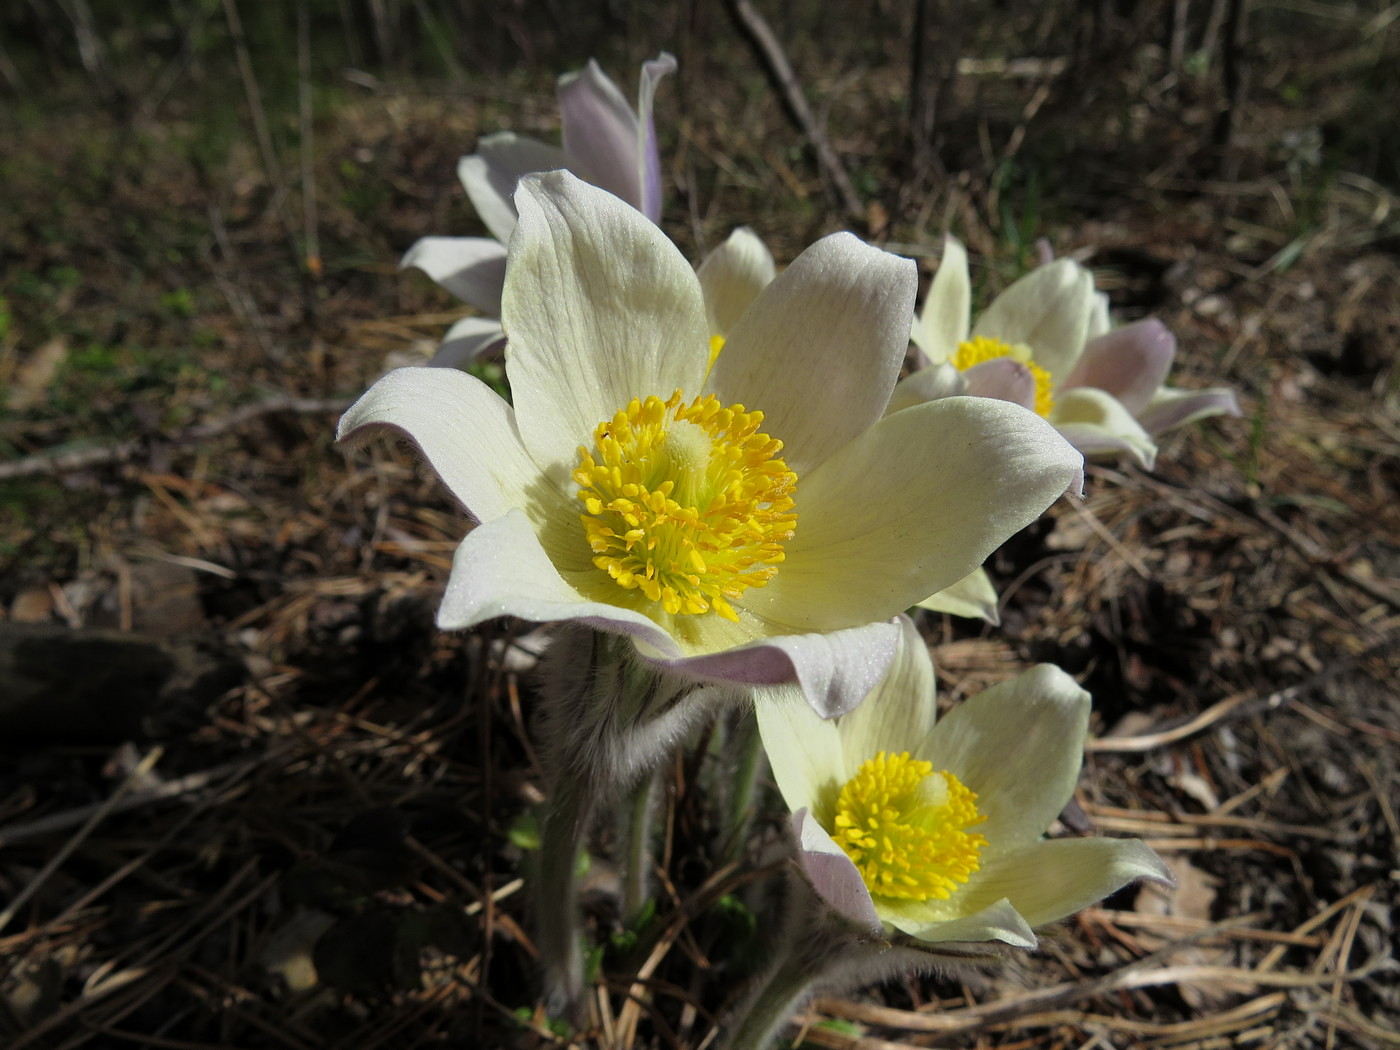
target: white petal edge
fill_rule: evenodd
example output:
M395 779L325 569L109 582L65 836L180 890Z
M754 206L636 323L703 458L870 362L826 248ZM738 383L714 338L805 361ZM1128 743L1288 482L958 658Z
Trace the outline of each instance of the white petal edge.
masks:
M419 239L405 254L399 268L418 268L450 293L488 315L497 316L501 313L501 299L506 267L506 247L499 242L486 238L432 236Z
M493 236L503 244L508 243L517 222L513 194L520 176L528 173L558 169L567 166L563 150L534 139L503 130L478 141L478 153L460 158L457 171L458 177L479 216Z
M515 199L521 217L513 238L501 319L508 338L507 369L522 439L538 461L568 474L577 463L577 447L592 444L594 429L636 398L668 397L679 388L690 398L699 393L708 362L709 335L699 281L678 250L653 223L612 195L584 183L565 171L523 177Z
M987 820L977 828L988 840L983 860L1040 838L1071 797L1080 772L1091 704L1090 696L1069 675L1053 665L1042 664L966 700L947 713L934 728L917 756L953 774L978 796L977 807Z
M711 334L725 337L766 286L774 280L776 272L773 256L761 239L748 226L734 229L724 243L709 253L696 270L703 292Z
M711 371L709 386L725 404L738 402L764 413L764 430L784 443L783 458L800 477L870 426L885 410L906 353L917 280L915 263L867 245L847 232L827 236L808 248L767 287L735 326Z
M994 626L999 625L999 597L984 568L979 568L961 580L917 603L919 607L929 611L974 619L981 619Z
M922 914L917 902L898 902L881 899L876 904L877 912L889 923L908 935L927 943L1000 941L1019 948L1034 949L1039 945L1030 923L1004 898L987 905L970 914L934 919Z
M662 78L677 69L676 58L663 50L657 58L644 62L640 76L638 103L638 121L641 199L639 208L652 222L660 222L662 208L661 172L654 118L654 101L656 86Z
M835 720L821 718L795 689L788 687L758 687L753 697L755 715L772 774L789 811L809 810L819 821L832 822L836 797L843 784L842 747Z
M480 357L504 346L505 338L499 321L493 318L468 317L455 322L448 330L442 342L429 363L431 367L463 369Z
M775 622L798 628L827 630L889 617L965 577L1007 538L1039 516L1081 472L1083 459L1044 420L1020 407L992 399L957 397L917 405L887 416L798 483L796 535L785 544L785 562L767 587L746 594L745 606Z
M802 871L821 898L841 916L873 933L881 932L882 926L869 892L853 862L808 812L802 810L792 815L793 832L798 842L798 861Z
M525 450L516 430L511 407L484 383L465 373L451 369L421 367L397 369L378 380L349 408L339 422L337 440L355 445L390 428L410 439L455 498L477 521L489 521L529 502L528 490L538 479L538 471Z
M959 343L968 339L971 313L971 291L967 252L961 242L947 234L942 258L927 293L923 309L911 333L912 340L933 364L949 361L956 352Z

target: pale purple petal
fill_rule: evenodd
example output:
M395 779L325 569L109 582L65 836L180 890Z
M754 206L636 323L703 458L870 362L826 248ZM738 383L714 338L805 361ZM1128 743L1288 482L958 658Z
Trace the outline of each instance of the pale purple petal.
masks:
M1180 390L1167 388L1160 391L1149 406L1139 415L1139 422L1148 433L1155 435L1196 420L1217 415L1238 416L1242 414L1235 394L1231 389L1222 387L1199 391Z
M562 149L507 131L490 135L479 140L477 153L461 158L458 165L458 176L480 218L494 237L504 244L510 239L516 220L513 194L519 178L525 174L566 167L565 155Z
M809 813L803 808L792 815L793 830L799 844L798 858L801 869L817 893L842 916L873 933L879 933L882 927L869 891L853 862Z
M968 369L963 373L966 383L966 394L971 396L992 398L1013 403L1034 411L1036 399L1036 383L1033 375L1027 366L1009 357L1002 357L989 360Z
M640 210L654 222L659 222L662 209L661 172L653 114L653 104L656 85L666 75L677 70L676 58L666 52L661 52L658 57L643 63L640 81L638 108L638 124L641 137L640 148L641 172L641 197Z
M764 413L763 430L784 443L783 459L801 476L877 421L886 407L905 354L917 285L915 263L867 245L845 232L824 238L806 250L764 290L734 328L711 372L707 386L726 404L738 402Z
M564 148L570 159L570 169L594 184L614 194L635 208L642 206L641 166L637 117L622 93L591 59L584 70L561 76L558 87Z
M1171 332L1157 319L1148 319L1113 330L1088 342L1080 359L1071 373L1060 382L1059 389L1065 390L1081 387L1097 388L1112 394L1131 415L1140 416L1165 381L1175 355L1176 341Z
M483 317L469 317L459 320L450 327L438 349L429 363L431 367L444 367L462 369L482 356L487 356L503 348L505 344L505 336L498 319Z
M881 622L821 633L776 635L714 653L676 658L648 651L644 644L638 644L638 651L645 659L676 673L712 681L749 685L770 685L796 681L808 701L821 717L834 717L853 709L877 684L893 658L900 630L894 622Z
M506 266L506 249L500 242L489 238L447 237L430 236L420 239L406 253L400 263L400 269L416 267L453 295L490 316L500 316L501 298Z

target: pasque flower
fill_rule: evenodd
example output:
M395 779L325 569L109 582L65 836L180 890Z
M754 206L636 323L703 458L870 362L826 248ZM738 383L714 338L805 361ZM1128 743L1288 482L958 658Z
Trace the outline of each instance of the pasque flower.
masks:
M401 268L418 267L448 291L480 311L480 316L466 317L451 327L433 360L434 365L459 367L504 341L499 319L507 248L517 218L512 196L518 179L524 174L564 168L621 198L656 223L661 215L661 174L652 111L656 83L677 67L674 57L665 52L642 65L637 110L593 60L582 70L561 76L558 85L563 148L510 132L500 132L480 139L477 152L460 159L458 177L491 237L426 237L413 244L400 263Z
M458 549L437 623L462 629L503 614L538 621L570 620L629 638L641 658L658 670L706 681L751 685L795 681L822 715L841 714L869 692L892 657L899 630L888 619L928 594L965 576L1008 536L1032 520L1077 477L1082 459L1047 423L1019 407L991 399L951 398L883 416L905 351L916 286L914 265L841 233L825 238L804 252L739 315L711 366L711 327L698 277L658 228L621 200L562 171L522 177L501 305L513 407L473 376L450 369L400 369L379 380L343 417L339 436L357 439L386 426L408 435L477 524Z
M1065 917L1137 879L1171 879L1157 855L1140 840L1096 838L1043 839L1044 832L1069 800L1079 774L1091 699L1065 672L1043 664L965 701L935 721L934 671L926 646L911 622L903 618L898 655L878 687L851 714L823 721L802 704L759 701L755 708L775 779L793 815L801 869L830 908L873 938L903 935L905 943L998 941L1027 949L1036 946L1035 928Z
M1217 414L1240 415L1234 395L1227 387L1188 392L1163 386L1177 349L1174 336L1161 322L1151 319L1112 329L1105 296L1095 292L1092 273L1068 258L1049 262L1014 282L971 324L971 293L966 251L952 236L946 238L944 255L911 336L930 364L902 381L891 403L892 409L955 393L1004 399L1024 405L1046 418L1084 454L1126 453L1150 469L1156 454L1155 436L1183 423Z

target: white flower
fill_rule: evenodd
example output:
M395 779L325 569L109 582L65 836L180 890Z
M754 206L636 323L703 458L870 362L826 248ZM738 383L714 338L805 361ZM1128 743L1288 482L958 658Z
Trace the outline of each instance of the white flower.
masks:
M1140 840L1095 838L1044 840L1044 832L1070 799L1079 774L1091 699L1059 668L1044 664L967 700L935 723L934 674L927 648L911 622L902 617L902 638L894 663L875 691L850 714L825 722L801 704L760 697L756 713L776 781L794 816L800 863L811 884L833 909L873 934L892 927L922 942L999 940L1020 947L1035 947L1034 928L1065 917L1139 878L1171 880L1158 856Z
M458 176L491 237L424 237L413 245L401 261L400 268L418 267L447 290L482 313L452 325L431 364L458 368L503 343L504 336L499 322L506 251L517 218L512 196L521 175L563 168L614 194L657 223L661 214L661 174L652 112L655 88L660 79L677 68L674 57L664 52L641 67L638 108L634 112L624 95L592 59L584 70L563 75L558 84L563 144L562 149L509 131L481 138L477 153L461 158Z
M411 438L477 524L458 549L437 623L445 629L465 628L500 615L544 622L566 620L629 636L639 654L659 669L709 681L756 684L796 681L822 714L840 714L871 689L893 655L898 628L886 621L921 598L965 576L999 543L1040 514L1077 476L1082 459L1047 423L1015 406L987 399L953 398L882 416L905 352L916 282L913 264L838 233L809 248L740 315L712 368L706 306L695 272L655 225L620 200L561 171L521 179L502 304L513 407L472 376L450 369L401 369L379 380L341 419L340 437L358 439L380 427L394 427Z
M891 402L892 411L933 398L964 393L1013 401L1039 412L1086 455L1125 452L1150 469L1157 453L1153 437L1171 428L1212 414L1240 414L1233 392L1223 387L1199 392L1175 390L1163 385L1175 355L1176 341L1168 329L1155 318L1111 330L1106 297L1095 292L1092 273L1068 258L1047 263L1014 282L970 325L971 292L965 248L952 236L946 239L944 256L910 336L931 364L902 381Z

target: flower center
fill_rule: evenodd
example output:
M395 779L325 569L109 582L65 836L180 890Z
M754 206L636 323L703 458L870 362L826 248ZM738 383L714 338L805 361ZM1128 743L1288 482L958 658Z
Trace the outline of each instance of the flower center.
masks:
M946 899L980 867L979 852L988 842L982 835L965 831L986 819L975 806L977 796L948 771L935 772L931 763L912 759L907 751L893 756L883 751L862 764L855 775L842 787L837 801L833 839L853 861L872 895L917 900Z
M723 408L712 394L683 405L679 389L666 402L654 396L632 402L595 429L595 449L579 448L579 465L573 473L586 513L580 516L595 564L623 588L638 590L669 614L700 614L711 610L734 622L738 618L730 603L750 587L761 587L775 575L784 556L783 543L793 535L797 517L793 511L796 476L779 457L783 443L757 431L764 415L738 404Z
M1035 398L1034 409L1041 417L1048 417L1054 406L1052 393L1053 383L1050 373L1034 361L1029 347L1024 344L1011 344L981 336L959 343L951 362L959 371L965 371L979 364L1001 357L1009 357L1028 368L1035 382Z

